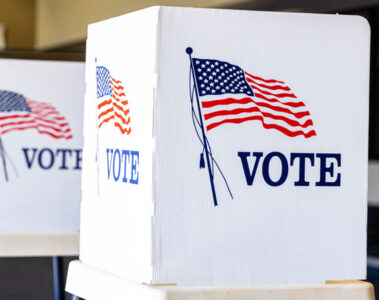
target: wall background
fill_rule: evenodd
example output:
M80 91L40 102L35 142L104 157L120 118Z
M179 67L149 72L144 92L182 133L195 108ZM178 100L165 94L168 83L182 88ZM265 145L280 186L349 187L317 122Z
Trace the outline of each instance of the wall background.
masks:
M6 24L7 29L7 33L8 47L16 49L33 49L35 41L35 0L18 0L14 1L10 0L0 0L0 23Z

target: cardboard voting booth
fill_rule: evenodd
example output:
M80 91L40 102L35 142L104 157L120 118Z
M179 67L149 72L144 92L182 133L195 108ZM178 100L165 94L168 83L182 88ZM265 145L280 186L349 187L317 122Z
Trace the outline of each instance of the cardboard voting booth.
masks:
M79 213L81 194L80 188L81 176L82 145L83 141L82 130L82 122L84 87L84 63L72 62L32 61L8 59L0 59L0 255L10 256L19 255L73 255L78 254Z
M157 284L204 285L309 284L322 283L326 280L361 279L366 277L366 236L369 53L370 28L364 18L353 16L280 13L184 8L155 7L89 25L87 48L81 222L81 259L84 264L134 281Z

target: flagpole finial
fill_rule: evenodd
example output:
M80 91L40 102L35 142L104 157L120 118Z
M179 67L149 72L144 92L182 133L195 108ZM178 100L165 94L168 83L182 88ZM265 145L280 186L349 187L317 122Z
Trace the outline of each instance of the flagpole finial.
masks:
M186 49L186 53L190 55L193 53L193 49L191 47L187 47Z

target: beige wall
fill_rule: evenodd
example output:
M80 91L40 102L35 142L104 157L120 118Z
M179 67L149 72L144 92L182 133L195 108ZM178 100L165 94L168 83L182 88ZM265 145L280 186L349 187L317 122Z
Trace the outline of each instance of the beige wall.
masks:
M32 49L34 45L35 12L35 0L0 0L0 23L6 24L8 40L8 44L7 48L14 49Z
M120 15L154 5L205 7L221 7L241 4L255 0L160 0L162 1L154 0L0 0L0 23L6 24L8 35L8 49L29 49L46 50L64 46L84 41L86 37L87 27L88 24Z
M36 42L35 44L37 49L47 49L65 45L85 40L86 34L87 24L124 14L136 10L155 5L187 6L204 7L221 7L225 5L229 5L234 2L237 3L245 2L242 0L183 0L182 1L168 0L154 1L156 0L95 0L36 0Z

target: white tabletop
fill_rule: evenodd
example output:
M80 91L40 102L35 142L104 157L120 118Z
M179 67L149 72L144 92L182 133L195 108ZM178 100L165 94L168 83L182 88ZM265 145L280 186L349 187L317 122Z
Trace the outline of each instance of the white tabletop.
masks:
M19 256L75 256L79 255L79 233L74 233L72 234L44 234L36 235L38 234L28 235L18 234L0 235L0 256L12 257Z

